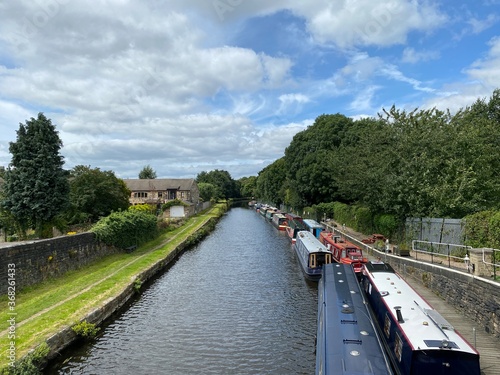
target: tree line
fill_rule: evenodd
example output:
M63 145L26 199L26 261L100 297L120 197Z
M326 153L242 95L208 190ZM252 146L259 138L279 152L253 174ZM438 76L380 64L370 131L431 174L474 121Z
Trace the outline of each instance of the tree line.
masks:
M375 118L352 119L340 114L321 114L310 127L294 136L283 157L263 169L252 183L254 187L254 195L264 201L301 210L312 207L324 214L333 203L357 207L360 213L369 212L370 218L390 216L395 225L400 224L408 217L444 217L459 218L485 211L499 211L500 205L500 90L496 89L489 99L478 99L472 104L454 114L436 109L405 111L394 107L383 111Z
M318 218L342 215L366 226L392 228L402 224L407 217L431 217L474 218L483 223L491 217L499 219L500 198L500 90L496 89L489 99L479 99L454 114L436 109L406 111L393 107L372 118L353 119L338 113L319 115L311 126L295 135L282 157L260 171L257 175L234 180L227 171L219 170L199 173L196 178L203 201L249 197L301 212L305 210L314 212ZM114 212L127 209L130 193L122 180L112 172L86 166L77 166L70 171L63 170L64 159L60 154L62 143L51 120L41 113L20 125L16 142L9 143L12 161L8 168L0 170L4 184L0 192L0 225L8 230L24 234L28 228L34 228L38 236L45 237L50 227L95 221ZM139 178L156 178L156 173L148 164L139 174ZM488 236L496 236L494 229Z

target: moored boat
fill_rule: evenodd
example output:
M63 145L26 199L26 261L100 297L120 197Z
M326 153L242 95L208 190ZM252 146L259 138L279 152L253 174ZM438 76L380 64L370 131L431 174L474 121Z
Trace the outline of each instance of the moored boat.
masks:
M311 219L303 219L303 221L308 230L315 235L315 237L319 239L320 235L320 234L324 229L323 225L322 225L315 220Z
M365 299L353 269L350 265L334 263L323 265L322 275L318 285L318 306L316 356L316 375L358 374L385 375L392 374L389 360L386 354L374 323L366 305Z
M376 322L386 350L397 373L402 375L427 374L480 375L479 354L449 323L388 264L380 261L370 261L363 266L361 284Z
M328 264L332 262L332 255L326 248L313 234L307 231L299 231L297 235L297 239L293 246L294 247L300 264L305 274L308 279L316 281L320 279L323 265Z
M302 231L307 231L307 229L302 220L295 219L291 219L291 220L287 218L287 223L286 232L288 236L292 243L296 243L296 238L299 232Z
M355 271L359 276L364 263L368 262L367 258L363 257L362 249L350 242L343 239L342 237L331 232L322 231L320 234L320 242L322 243L332 252L334 261L340 263L348 264L352 265Z
M287 220L285 215L281 213L278 213L274 214L271 221L274 227L281 231L285 231L287 226Z
M266 219L271 220L272 220L272 218L275 214L280 212L278 208L273 207L269 207L269 209L267 210L265 215Z

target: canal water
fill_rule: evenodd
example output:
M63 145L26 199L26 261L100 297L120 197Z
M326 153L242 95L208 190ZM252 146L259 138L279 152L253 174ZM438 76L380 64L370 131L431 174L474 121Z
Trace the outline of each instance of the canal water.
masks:
M96 340L90 344L69 350L61 356L59 361L46 370L44 374L172 374L186 375L191 374L313 374L315 367L315 343L317 308L317 284L306 280L287 237L253 209L237 207L228 211L211 234L197 246L183 253L171 267L154 281L128 308L102 329Z

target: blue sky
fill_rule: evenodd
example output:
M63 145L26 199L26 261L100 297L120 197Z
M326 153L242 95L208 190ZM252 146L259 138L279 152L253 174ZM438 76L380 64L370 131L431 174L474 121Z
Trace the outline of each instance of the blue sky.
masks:
M3 1L0 5L0 165L6 166L10 163L9 142L15 141L19 124L43 111L56 126L64 145L62 151L68 170L78 164L114 171L121 178L135 178L145 165L151 165L159 177L190 178L201 172L216 169L226 170L235 178L254 175L281 156L295 134L311 125L316 117L325 113L340 113L353 118L372 116L393 105L400 109L428 108L433 107L454 112L481 98L489 98L500 82L500 0L471 1L365 0L252 0L162 0L152 1L100 0L90 3L79 0Z

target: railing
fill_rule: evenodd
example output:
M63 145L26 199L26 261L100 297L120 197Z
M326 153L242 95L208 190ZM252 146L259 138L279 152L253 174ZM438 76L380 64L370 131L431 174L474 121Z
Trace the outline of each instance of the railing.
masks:
M454 244L433 242L429 241L413 240L412 243L412 249L415 253L415 259L418 259L418 254L422 254L425 259L420 260L428 260L429 255L431 263L434 263L434 258L440 259L437 263L442 263L446 261L448 263L448 267L452 268L452 261L461 265L465 264L469 272L470 262L467 263L468 257L472 248L471 246L459 245Z
M482 253L482 262L485 264L493 267L493 279L496 280L497 274L497 270L500 266L500 251L499 249L487 248L483 248ZM486 260L485 251L489 251L493 252L491 258L492 262L489 262Z

